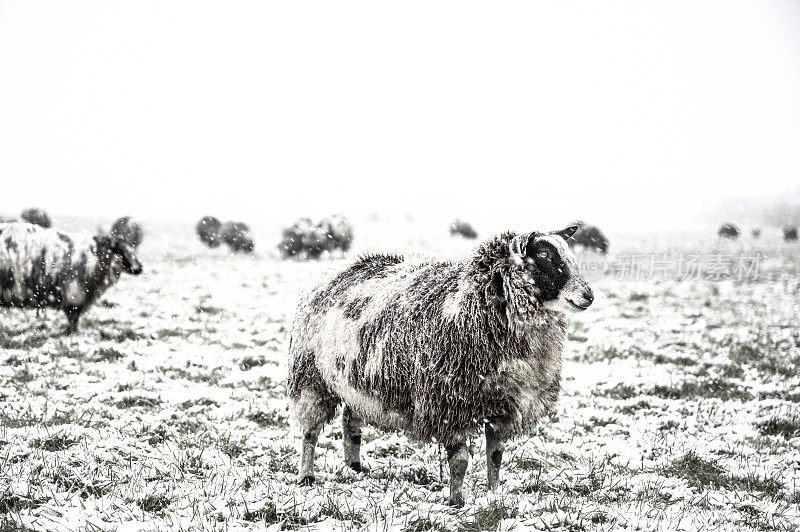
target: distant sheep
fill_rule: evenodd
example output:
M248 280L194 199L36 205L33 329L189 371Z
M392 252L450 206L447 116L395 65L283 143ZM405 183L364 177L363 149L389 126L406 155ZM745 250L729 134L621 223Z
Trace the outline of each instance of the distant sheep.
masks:
M233 222L231 221L223 223L218 219L212 216L205 216L200 220L196 226L196 231L201 241L211 248L219 247L221 243L227 244L230 249L235 252L252 252L255 246L254 240L251 234L248 225L242 222Z
M315 222L306 217L298 219L293 225L283 230L283 235L279 248L284 258L293 257L312 259L317 259L325 252L332 252L336 250L347 252L350 248L353 241L353 229L349 221L341 215L335 215Z
M109 235L99 235L92 238L69 234L53 229L45 229L29 224L19 222L0 224L0 306L7 307L41 308L48 307L63 310L67 316L70 334L78 331L79 317L110 287L116 283L123 271L135 275L141 274L142 267L134 253L133 247Z
M345 464L360 471L361 420L386 428L404 430L421 441L441 443L446 447L450 470L450 505L463 506L462 485L469 458L465 439L485 427L489 489L497 488L505 440L531 433L538 420L553 409L560 390L562 355L567 325L565 313L586 310L593 301L592 291L581 275L574 256L565 241L578 229L574 226L554 233L505 233L482 244L469 259L453 263L385 255L365 256L306 294L299 303L290 337L288 391L294 416L303 438L299 480L306 485L314 482L314 451L321 429L334 417L338 404L345 403L342 420Z
M785 226L783 230L784 240L787 241L798 241L798 228L795 226Z
M110 233L115 238L136 248L140 245L143 237L143 232L139 224L133 220L129 215L116 220L112 226Z
M751 236L755 239L761 238L760 237L761 233L761 229L759 228L752 228L751 231Z
M477 238L478 234L477 232L470 223L457 219L450 224L449 230L451 236L458 236L469 239L473 239Z
M609 241L599 228L595 226L587 224L581 221L577 221L572 225L577 225L578 229L572 238L567 242L571 246L579 245L587 249L592 249L604 254L608 253Z
M21 219L26 222L40 226L44 228L50 228L52 225L52 221L46 212L37 208L29 208L21 212Z
M727 239L737 239L740 234L740 229L735 225L731 223L725 223L719 228L718 233L719 237Z
M249 227L244 222L225 222L221 227L219 233L220 239L229 246L230 249L235 252L252 252L255 245L254 240L250 233Z
M201 241L208 246L212 248L218 247L221 244L220 231L222 224L216 217L210 216L205 216L200 220L196 226L196 232Z

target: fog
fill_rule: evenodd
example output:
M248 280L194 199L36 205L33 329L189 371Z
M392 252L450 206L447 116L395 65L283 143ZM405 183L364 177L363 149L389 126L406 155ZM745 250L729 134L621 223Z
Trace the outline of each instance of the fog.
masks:
M702 222L732 198L800 198L800 3L787 1L725 2L404 2L399 4L307 2L0 2L0 214L18 214L23 207L39 206L57 214L194 220L204 214L264 221L333 213L462 217L496 222L548 224L579 218L612 226L672 227Z

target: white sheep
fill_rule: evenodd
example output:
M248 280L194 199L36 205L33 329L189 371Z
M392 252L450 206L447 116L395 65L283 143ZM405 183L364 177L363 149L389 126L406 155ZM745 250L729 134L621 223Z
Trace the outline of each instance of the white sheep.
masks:
M77 332L80 315L104 292L116 282L123 271L135 275L141 273L142 267L135 255L132 246L110 235L100 234L92 238L69 234L53 229L46 229L32 224L18 222L14 223L0 223L0 307L42 308L49 307L63 310L67 315L70 333Z
M502 234L482 244L470 259L451 263L383 255L366 256L304 295L298 307L290 338L288 388L293 415L303 435L300 483L314 483L314 451L321 428L334 417L338 405L343 402L343 441L345 464L360 471L360 429L362 420L387 429L401 429L420 440L442 443L446 448L450 469L450 505L463 506L462 484L468 461L466 438L485 426L489 489L497 487L504 440L531 432L537 421L554 407L560 390L562 350L566 334L565 312L586 310L594 298L565 242L578 227L551 233Z

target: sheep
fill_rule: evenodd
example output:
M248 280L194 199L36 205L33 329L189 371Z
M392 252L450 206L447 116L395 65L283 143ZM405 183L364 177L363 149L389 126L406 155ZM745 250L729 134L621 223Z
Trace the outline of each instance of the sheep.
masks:
M783 230L784 240L787 241L798 241L798 228L795 226L785 226Z
M577 225L578 229L572 238L567 243L572 247L579 245L586 249L595 250L603 254L607 254L609 245L609 241L599 228L595 226L587 224L581 221L577 221L570 225Z
M221 243L220 230L222 223L216 217L210 216L205 216L200 220L196 226L196 232L201 241L208 246L212 248L218 247Z
M47 307L63 310L68 318L68 330L69 334L78 332L79 318L107 289L117 282L123 271L138 276L142 271L142 266L136 257L132 246L110 235L100 234L92 238L69 234L53 229L46 229L30 224L19 222L0 224L0 307L42 308Z
M129 215L116 220L113 224L110 232L111 236L115 237L121 241L126 243L134 248L138 248L141 243L143 236L143 232L139 224L133 220Z
M52 221L46 212L41 209L35 208L29 208L21 212L21 219L32 224L38 225L44 228L50 228L52 225Z
M235 252L252 252L254 248L254 240L250 234L247 224L240 222L226 222L220 227L219 234L221 240L228 245L231 250Z
M456 219L450 224L449 229L451 236L459 236L468 239L476 239L478 235L477 231L473 227L470 223L459 219Z
M308 259L317 259L325 252L333 252L339 248L343 253L349 251L353 241L353 231L352 226L346 218L340 215L334 215L316 222L306 217L300 218L289 227L284 229L281 242L278 246L284 258L297 257Z
M559 395L562 352L566 334L566 312L586 310L595 298L566 242L578 229L576 225L557 232L504 233L481 244L469 259L458 262L440 262L382 254L365 256L306 293L300 298L290 336L287 386L292 416L303 436L299 482L307 486L314 483L314 450L323 425L333 419L338 405L342 403L344 464L357 471L361 469L360 453L361 425L364 421L386 429L401 429L420 441L438 442L446 447L450 472L449 505L463 506L462 484L468 463L466 438L485 427L489 490L498 486L504 440L531 433L538 420L553 409Z
M740 229L735 225L731 223L724 223L718 231L718 236L725 239L733 240L738 238L740 234Z
M327 235L330 241L329 250L339 249L345 252L349 251L353 241L353 229L351 224L344 216L336 214L327 219Z
M752 238L756 239L760 238L761 233L761 229L759 228L752 228L751 230L751 234Z

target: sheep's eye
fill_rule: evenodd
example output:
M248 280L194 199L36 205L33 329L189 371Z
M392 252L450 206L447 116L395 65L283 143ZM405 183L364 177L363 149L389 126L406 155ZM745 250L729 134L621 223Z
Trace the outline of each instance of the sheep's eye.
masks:
M546 250L542 250L537 253L537 257L539 258L546 259L550 257L550 253Z

